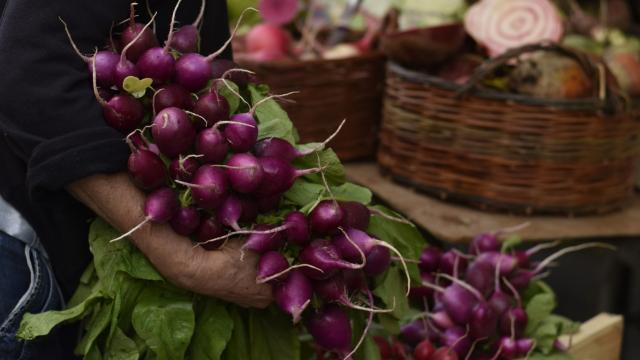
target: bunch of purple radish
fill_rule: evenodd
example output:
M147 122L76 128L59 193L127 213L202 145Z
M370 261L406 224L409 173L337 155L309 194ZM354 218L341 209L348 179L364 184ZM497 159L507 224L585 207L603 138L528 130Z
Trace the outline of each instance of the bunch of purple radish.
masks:
M320 349L348 359L365 337L368 327L357 345L353 346L351 321L345 309L350 308L369 312L369 326L374 313L391 310L376 308L366 279L385 272L391 261L391 251L402 257L392 246L367 234L369 219L374 214L401 221L356 202L339 202L332 196L320 198L306 214L293 208L280 224L257 224L257 216L283 209L281 199L299 177L320 173L323 183L330 194L318 153L331 138L309 150L301 151L285 139L273 137L259 139L256 111L275 95L250 104L240 96L253 79L249 74L228 61L217 59L231 39L219 50L207 56L198 53L198 29L204 7L193 24L174 29L177 2L166 43L161 47L153 30L154 14L148 24L135 22L135 3L131 7L131 18L121 31L119 41L112 40L107 49L95 52L93 56L82 55L64 24L74 49L89 66L96 98L103 108L105 121L124 136L131 150L127 169L135 184L147 194L144 206L145 220L113 241L125 238L149 222L169 224L176 233L189 237L198 245L213 252L233 237L246 239L241 250L260 254L256 282L273 284L277 305L297 323L302 320ZM318 158L318 168L298 169L292 165L293 160L307 156ZM232 114L229 100L219 89L227 89L248 105ZM149 84L133 93L126 84L132 81L137 84L146 80ZM311 303L315 308L304 313Z
M590 243L564 248L538 262L532 261L532 256L541 250L557 245L556 243L542 244L526 250L511 250L501 251L502 244L499 240L499 234L490 233L477 236L471 243L467 254L454 249L444 252L435 247L424 248L419 261L422 285L411 289L410 299L421 307L422 313L401 327L400 338L416 360L460 359L488 360L526 358L535 350L536 341L525 335L528 319L523 297L530 283L546 275L546 268L559 257L567 253L591 247L611 248L608 244ZM558 342L558 350L563 350Z

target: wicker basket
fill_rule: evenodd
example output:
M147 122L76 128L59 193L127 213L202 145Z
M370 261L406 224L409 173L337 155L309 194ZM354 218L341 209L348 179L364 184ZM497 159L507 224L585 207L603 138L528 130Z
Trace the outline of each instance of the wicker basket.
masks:
M336 60L290 61L259 63L240 61L241 66L256 72L261 82L269 85L273 93L284 93L292 91L301 92L288 98L294 102L284 102L283 105L299 132L302 142L322 141L334 132L343 119L347 120L345 125L336 138L332 141L331 146L343 160L353 160L374 156L381 113L384 79L384 58L380 53Z
M628 113L620 112L606 117L601 110L620 107L606 81L598 80L600 98L575 100L548 100L481 89L463 98L460 94L474 87L473 83L497 67L495 63L481 65L466 86L460 86L428 75L407 70L395 64L388 65L386 94L378 155L379 165L397 180L434 195L475 205L485 209L504 210L517 213L548 213L576 215L608 212L620 208L630 200L633 192L636 160L638 156L640 125ZM555 49L549 45L537 45L528 49L507 53L504 58L516 56L525 51ZM597 63L588 73L598 71Z

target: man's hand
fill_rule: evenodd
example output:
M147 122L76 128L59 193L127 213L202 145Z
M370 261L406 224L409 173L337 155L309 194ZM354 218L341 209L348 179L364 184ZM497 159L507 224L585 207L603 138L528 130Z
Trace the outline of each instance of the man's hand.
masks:
M219 251L207 251L200 247L194 247L188 238L178 235L167 224L155 224L149 223L130 236L134 243L147 257L164 277L177 286L202 294L218 298L244 306L261 308L268 306L272 299L271 289L269 285L256 285L256 269L257 255L247 252L242 261L239 241L230 241ZM70 193L121 232L127 231L145 218L143 212L144 194L135 187L125 173L111 175L96 175L76 182L67 187Z

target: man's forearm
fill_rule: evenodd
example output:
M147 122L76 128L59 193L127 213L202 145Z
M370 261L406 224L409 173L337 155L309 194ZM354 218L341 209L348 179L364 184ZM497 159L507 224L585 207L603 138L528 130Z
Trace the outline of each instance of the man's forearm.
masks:
M120 173L111 175L96 175L75 182L68 187L68 191L76 198L113 226L119 231L125 232L146 219L143 210L145 195L133 185L127 174ZM199 249L193 249L190 240L174 233L168 225L148 223L130 236L134 243L150 260L163 275L180 284L187 285L189 281L189 268L192 258L200 253Z

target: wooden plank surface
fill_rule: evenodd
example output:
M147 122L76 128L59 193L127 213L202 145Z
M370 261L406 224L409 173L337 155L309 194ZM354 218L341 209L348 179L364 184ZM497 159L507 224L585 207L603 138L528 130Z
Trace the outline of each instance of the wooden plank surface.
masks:
M400 185L381 175L375 163L354 163L346 165L347 175L350 181L369 187L378 197L441 240L454 243L467 242L477 234L512 227L529 221L529 226L517 232L526 240L539 241L546 241L562 239L629 237L640 236L640 199L637 195L632 205L624 210L612 214L574 218L545 216L518 216L482 211L438 200L415 191L407 187Z
M582 324L579 332L571 338L567 336L562 337L561 340L565 345L570 345L570 352L576 360L616 360L620 359L621 346L623 331L623 320L622 316L602 313Z

